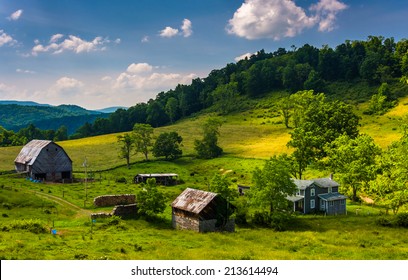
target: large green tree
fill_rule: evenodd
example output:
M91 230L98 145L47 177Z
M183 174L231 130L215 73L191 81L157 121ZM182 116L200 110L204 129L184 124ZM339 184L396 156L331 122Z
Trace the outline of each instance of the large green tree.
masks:
M155 216L158 214L163 212L166 206L166 199L163 193L158 190L155 179L151 178L146 181L146 183L142 185L142 190L138 192L137 197L138 213L143 215L150 216Z
M288 202L286 197L295 194L296 187L292 181L290 171L286 162L276 157L273 157L265 163L263 169L256 168L253 174L253 185L250 191L250 195L252 203L260 207L267 208L270 213L286 211L288 208Z
M218 145L219 128L221 127L222 123L219 119L215 118L209 118L203 125L202 130L203 128L203 138L200 140L196 139L194 143L197 154L199 158L203 158L208 159L217 157L221 155L223 151Z
M374 180L376 169L376 156L380 155L381 149L376 145L371 137L367 135L360 135L354 139L349 137L348 135L342 135L324 147L327 154L328 164L332 171L338 174L343 187L351 189L353 201L357 201L359 191L368 186L369 181Z
M182 155L182 151L180 147L180 145L183 139L182 138L177 132L164 132L159 135L154 144L152 150L152 152L155 157L159 157L164 156L166 160L169 159L174 159L179 157Z
M133 130L133 137L135 141L135 143L136 151L142 153L145 157L146 160L148 160L148 154L152 145L153 137L153 128L151 125L147 124L142 124L138 123L134 125Z

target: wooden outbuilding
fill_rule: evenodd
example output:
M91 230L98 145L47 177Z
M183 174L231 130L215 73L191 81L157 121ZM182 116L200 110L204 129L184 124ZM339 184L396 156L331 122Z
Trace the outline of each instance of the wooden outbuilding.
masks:
M33 140L24 146L15 160L15 168L18 173L27 173L28 177L36 180L55 181L59 181L68 182L72 181L72 161L62 147L52 141L46 140Z
M233 232L235 229L235 225L234 220L230 220L229 216L232 212L233 206L220 196L215 193L194 189L187 188L172 202L172 220L173 228L192 230L198 232L225 231Z

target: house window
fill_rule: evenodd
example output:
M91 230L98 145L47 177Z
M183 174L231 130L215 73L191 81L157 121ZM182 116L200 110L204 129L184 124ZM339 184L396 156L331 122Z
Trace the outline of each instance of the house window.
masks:
M329 205L330 207L334 206L334 201L329 201Z
M300 193L301 196L304 196L305 195L305 191L303 190L301 190Z
M332 193L332 187L329 187L328 189L328 193Z
M315 196L315 190L316 189L312 188L310 190L310 196L313 196L311 197Z
M340 200L340 205L345 205L345 200Z
M310 208L313 209L315 208L315 201L316 200L312 199L310 201Z

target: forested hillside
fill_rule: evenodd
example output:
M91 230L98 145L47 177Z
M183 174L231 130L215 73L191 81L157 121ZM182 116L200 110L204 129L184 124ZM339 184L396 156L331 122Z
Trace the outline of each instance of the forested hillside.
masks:
M120 109L106 118L98 118L93 124L88 123L78 129L76 137L83 137L131 130L135 123L147 123L155 127L172 123L180 119L198 112L204 109L216 111L220 114L227 114L252 105L250 101L271 92L278 92L282 94L291 94L301 90L312 90L325 93L327 97L356 102L366 101L376 94L380 85L386 83L390 85L388 95L390 100L405 94L398 81L403 76L408 74L408 40L404 39L397 42L392 38L369 36L366 41L347 41L335 47L324 46L320 49L308 44L298 48L293 46L289 51L281 47L271 54L261 50L250 57L227 65L221 69L211 71L207 78L195 78L190 85L179 85L174 89L161 93L146 103L140 103L127 109Z

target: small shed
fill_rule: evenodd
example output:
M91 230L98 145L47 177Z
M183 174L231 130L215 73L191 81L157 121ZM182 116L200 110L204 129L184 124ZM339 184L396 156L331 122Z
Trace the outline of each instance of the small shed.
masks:
M160 185L166 185L164 186L172 185L176 185L178 181L178 174L172 173L152 173L150 174L137 174L134 178L134 183L145 183L148 179L152 178L156 179L156 183Z
M172 202L172 220L173 228L192 230L198 232L225 231L233 232L235 229L235 225L234 220L229 220L229 213L231 213L232 206L224 199L215 193L189 188L187 188Z
M72 161L62 147L52 141L46 140L32 140L22 148L15 160L15 168L18 173L26 173L30 178L38 180L55 181L72 181Z

